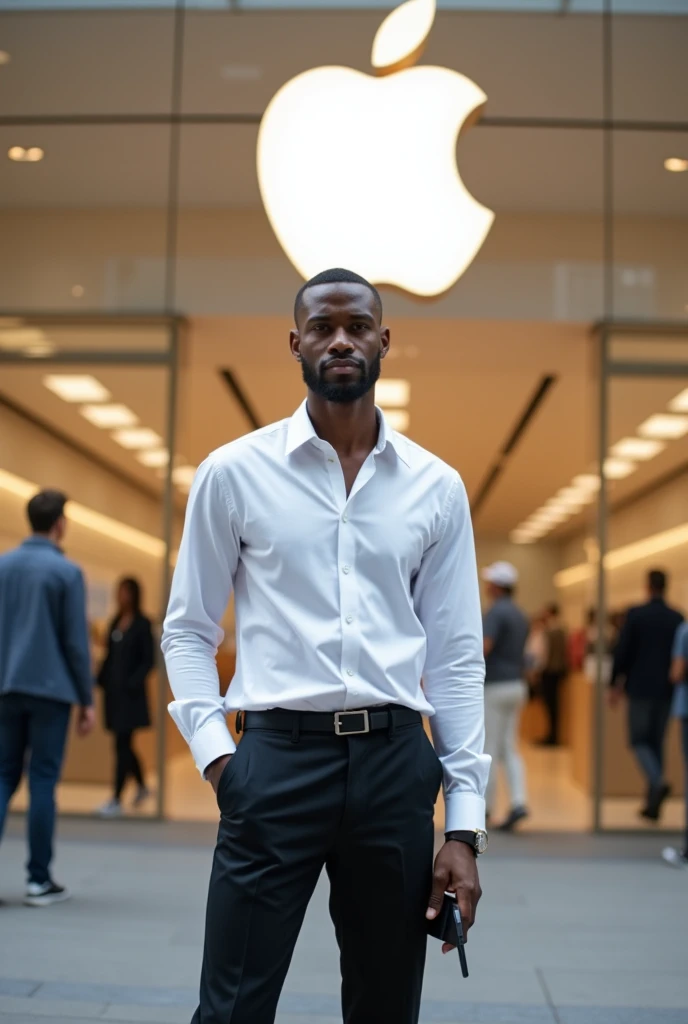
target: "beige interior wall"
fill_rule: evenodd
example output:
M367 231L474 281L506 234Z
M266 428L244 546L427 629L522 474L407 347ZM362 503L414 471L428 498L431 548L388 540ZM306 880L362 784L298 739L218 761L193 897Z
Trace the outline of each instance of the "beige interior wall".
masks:
M545 543L531 546L515 545L506 540L482 537L478 533L475 540L479 569L497 561L509 561L516 567L519 573L517 600L526 612L531 615L537 612L548 602L555 599L557 595L553 580L555 574L559 566L559 551L557 546Z

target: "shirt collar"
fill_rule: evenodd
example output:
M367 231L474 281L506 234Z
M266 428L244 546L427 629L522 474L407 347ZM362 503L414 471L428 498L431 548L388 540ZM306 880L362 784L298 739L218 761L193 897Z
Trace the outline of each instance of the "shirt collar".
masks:
M50 548L56 552L62 554L62 551L57 544L47 537L38 535L32 535L22 542L24 546L38 546Z
M289 455L309 441L314 441L322 443L315 430L307 410L307 403L305 399L291 418L288 425L286 447L285 452ZM381 409L376 407L380 427L378 441L375 450L376 454L382 453L389 444L405 465L410 467L410 458L408 442L405 437L391 428Z

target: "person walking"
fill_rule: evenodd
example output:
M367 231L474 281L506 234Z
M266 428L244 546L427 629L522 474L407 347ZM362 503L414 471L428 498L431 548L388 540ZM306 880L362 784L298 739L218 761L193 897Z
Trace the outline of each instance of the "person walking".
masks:
M528 689L524 680L525 664L525 650L530 630L529 619L514 601L514 593L518 580L518 571L509 562L496 562L483 570L482 575L487 584L487 592L491 605L483 620L484 650L486 661L485 696L485 725L486 731L485 750L492 760L486 796L486 807L490 821L493 811L498 765L504 765L511 802L509 814L499 827L500 831L512 831L516 824L528 816L526 790L525 768L518 746L518 728L521 710L527 699Z
M675 687L672 709L672 715L679 720L681 729L682 750L684 763L684 801L685 805L684 842L681 849L666 847L663 851L663 859L673 867L688 868L688 623L684 622L678 629L675 638L672 657L671 680Z
M547 654L547 659L541 675L541 692L548 718L548 733L540 743L544 746L559 746L560 698L561 685L566 677L568 669L568 643L566 630L561 620L559 605L552 603L545 610Z
M640 815L651 821L659 820L663 803L671 789L664 777L664 742L673 696L670 675L673 647L676 633L684 617L666 604L667 574L660 570L653 570L647 576L648 601L643 605L629 609L615 652L610 702L615 707L624 691L628 699L628 719L630 743L648 786L646 803Z
M60 777L72 704L78 706L77 732L83 737L91 731L95 721L92 703L92 680L83 576L78 566L64 557L59 546L66 532L65 506L67 499L61 492L46 489L33 497L26 508L33 535L14 550L0 556L0 838L10 801L18 786L27 763L30 800L28 819L29 862L25 904L40 908L69 898L68 890L54 881L50 873L56 813L55 789Z
M141 764L132 744L134 731L150 727L151 722L145 681L154 666L153 640L150 620L141 612L141 586L135 578L126 578L120 581L117 590L117 610L108 630L107 653L97 676L97 681L104 691L105 728L114 734L115 756L115 773L113 797L100 808L100 816L108 818L117 817L122 814L121 798L128 779L132 778L138 787L134 802L134 807L140 807L150 795L144 780Z
M465 488L458 473L393 429L374 403L374 387L391 343L378 291L351 271L333 269L308 281L297 294L290 346L307 386L307 399L292 417L239 439L213 453L198 470L190 496L162 643L175 700L169 709L217 796L221 817L208 898L200 1003L193 1024L271 1024L306 909L324 865L329 875L331 913L341 954L343 1016L349 1024L418 1024L428 922L442 908L445 890L456 891L465 928L472 926L481 893L475 856L486 848L484 797L490 762L484 754L484 667L478 580L471 520ZM223 702L214 655L223 635L220 625L232 588L235 595L238 668ZM433 865L434 803L444 778L446 840ZM237 712L243 734L237 753L225 720L227 711ZM434 751L421 724L421 713L432 716Z

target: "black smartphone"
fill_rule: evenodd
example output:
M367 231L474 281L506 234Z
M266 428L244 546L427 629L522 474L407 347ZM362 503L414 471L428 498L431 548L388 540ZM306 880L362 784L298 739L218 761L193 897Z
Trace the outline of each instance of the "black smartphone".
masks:
M427 922L427 930L429 935L442 941L451 944L457 948L463 978L469 977L465 946L466 941L463 929L460 912L455 894L451 893L445 893L443 905L436 918Z

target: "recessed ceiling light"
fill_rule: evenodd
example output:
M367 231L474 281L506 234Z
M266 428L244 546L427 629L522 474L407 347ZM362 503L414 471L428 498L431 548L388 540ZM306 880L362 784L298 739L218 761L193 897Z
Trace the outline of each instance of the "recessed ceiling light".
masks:
M21 146L13 146L8 151L8 156L10 160L17 162L40 162L44 157L44 150L39 147L33 147L25 148Z
M613 445L610 450L612 455L617 458L644 461L650 460L666 448L666 446L663 442L646 438L638 438L628 437Z
M589 490L573 486L569 486L560 490L555 497L564 504L573 507L578 507L594 500L594 493Z
M83 406L80 411L82 416L93 425L102 429L109 429L129 427L134 427L140 422L134 412L124 405L120 404L100 404Z
M594 493L600 489L600 480L598 474L583 474L575 476L572 482L572 484L580 490L586 490Z
M7 65L11 60L11 56L9 52L0 49L0 66Z
M663 414L656 414L645 421L638 429L638 433L644 437L662 440L673 440L683 437L688 431L688 416Z
M117 431L111 435L114 440L123 447L129 450L135 450L147 448L158 448L163 446L163 439L153 430L146 428L131 428Z
M677 157L669 157L664 162L664 166L667 171L678 173L685 172L688 168L688 159Z
M172 477L175 484L181 489L189 490L193 482L196 473L197 467L189 465L183 465L173 469Z
M71 290L72 296L76 298L80 298L84 296L85 290L82 285L74 285Z
M688 388L686 388L669 403L669 409L675 413L688 413Z
M28 345L24 347L24 354L29 357L34 358L44 358L54 353L56 348L55 344L48 340L43 341Z
M410 382L406 380L402 379L387 378L378 380L375 391L375 398L378 405L382 407L397 408L403 408L409 404L410 396Z
M606 458L604 465L604 473L606 478L612 480L618 480L623 479L631 474L636 470L637 466L633 463L627 460L616 458Z
M403 409L385 409L384 414L388 424L392 429L403 433L408 430L410 422L410 417L408 411Z
M94 376L84 375L49 375L43 378L43 384L51 391L64 401L78 403L91 403L108 401L111 397L110 393Z
M142 465L153 468L167 467L169 460L169 451L164 448L141 451L137 456L137 459Z

